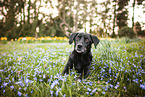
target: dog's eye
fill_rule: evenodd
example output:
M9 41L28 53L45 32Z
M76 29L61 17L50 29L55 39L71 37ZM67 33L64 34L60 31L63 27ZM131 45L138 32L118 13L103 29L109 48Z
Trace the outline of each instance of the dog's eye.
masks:
M84 41L88 44L89 43L89 39L87 39Z
M86 40L87 44L89 41L87 38Z
M79 40L79 37L76 37L76 40Z

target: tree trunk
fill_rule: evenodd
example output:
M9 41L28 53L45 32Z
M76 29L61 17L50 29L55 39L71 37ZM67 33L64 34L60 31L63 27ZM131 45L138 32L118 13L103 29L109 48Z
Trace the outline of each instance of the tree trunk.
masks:
M113 29L112 38L116 37L115 36L115 29L116 17L116 0L114 0L115 3L114 8L114 12L113 25Z
M28 5L28 17L27 15L28 20L27 21L29 25L30 23L30 12L31 0L29 0Z
M133 10L132 23L132 28L134 28L134 15L135 3L136 0L134 0L133 5Z

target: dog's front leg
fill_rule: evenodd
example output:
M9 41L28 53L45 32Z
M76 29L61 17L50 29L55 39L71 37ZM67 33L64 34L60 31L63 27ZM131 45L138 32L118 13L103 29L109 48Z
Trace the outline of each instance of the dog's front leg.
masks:
M80 79L85 78L89 75L90 71L90 66L86 66L88 67L84 68L83 73L82 71L80 78L82 78Z
M65 66L63 71L62 74L66 74L64 73L69 74L70 69L74 68L73 67L73 62L70 57L66 65Z

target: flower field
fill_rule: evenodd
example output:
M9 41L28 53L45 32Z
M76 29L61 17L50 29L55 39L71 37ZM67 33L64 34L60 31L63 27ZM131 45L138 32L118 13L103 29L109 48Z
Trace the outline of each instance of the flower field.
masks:
M29 37L25 36L27 37L21 37L17 38L19 39L15 38L15 42L24 43L53 43L51 42L56 43L56 42L60 43L61 41L61 43L69 41L68 40L68 38L66 37L60 37L54 36L56 37L49 37L49 36L34 38L36 37ZM7 37L2 37L1 36L0 41L2 44L6 44L7 42ZM11 41L14 41L14 39L11 39Z
M115 96L113 97L119 96L123 97L125 96L129 97L138 96L142 97L145 96L145 39L137 39L131 40L122 38L122 39L111 40L105 39L100 42L96 50L93 45L92 48L93 60L91 68L91 73L87 79L76 79L79 74L72 70L69 75L62 76L61 73L67 61L69 55L73 49L73 45L69 45L68 43L36 43L26 44L16 43L15 41L5 44L0 44L0 89L0 93L1 97L49 97L84 97Z

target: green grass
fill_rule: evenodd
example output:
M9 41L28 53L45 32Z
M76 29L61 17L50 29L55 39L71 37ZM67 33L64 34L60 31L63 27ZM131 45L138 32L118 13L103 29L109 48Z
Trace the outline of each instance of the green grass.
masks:
M0 45L0 87L1 85L0 95L3 97L13 97L17 96L36 97L48 97L52 96L56 97L56 96L60 97L64 96L69 97L87 97L92 96L96 97L103 96L115 96L113 97L120 96L145 96L145 40L137 39L132 40L123 38L122 40L117 39L113 41L106 40L102 40L99 44L96 49L92 45L93 60L91 68L91 73L87 79L80 80L76 77L80 75L73 70L72 70L69 75L62 76L61 73L67 61L69 55L73 49L73 45L69 45L68 43L48 43L22 44L15 42L8 43Z

